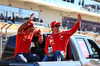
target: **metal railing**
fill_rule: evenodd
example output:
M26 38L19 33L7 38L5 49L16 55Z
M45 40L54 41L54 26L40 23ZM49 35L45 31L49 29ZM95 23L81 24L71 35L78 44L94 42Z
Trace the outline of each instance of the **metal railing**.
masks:
M2 29L8 24L5 24L5 25L1 27L1 33L0 42L1 40L0 45L0 60L2 56L2 46L3 42L2 44L3 40L2 35L3 37L2 33Z
M7 26L8 24L6 24L1 27L1 36L0 36L0 61L2 59L3 51L4 50L3 44L5 46L5 43L7 41L7 30L12 24L9 24L9 26ZM5 30L5 37L4 37L5 39L3 39L2 29L5 27L6 27L6 30ZM7 27L6 26L7 26Z

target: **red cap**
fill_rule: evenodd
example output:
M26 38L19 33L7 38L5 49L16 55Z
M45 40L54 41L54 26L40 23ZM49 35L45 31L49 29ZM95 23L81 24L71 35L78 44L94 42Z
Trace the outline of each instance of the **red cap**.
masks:
M33 22L29 22L24 29L30 26L34 25L34 23Z
M54 26L55 25L61 25L61 22L53 21L52 21L50 25L50 27Z

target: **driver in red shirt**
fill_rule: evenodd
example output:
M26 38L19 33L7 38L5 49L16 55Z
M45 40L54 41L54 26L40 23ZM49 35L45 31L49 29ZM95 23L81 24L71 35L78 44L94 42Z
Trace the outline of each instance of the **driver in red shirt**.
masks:
M18 28L16 39L16 44L15 53L14 58L15 56L15 61L20 62L25 62L23 63L32 62L39 61L40 59L40 57L39 56L35 54L30 52L30 49L31 41L33 37L34 33L35 33L37 32L33 30L36 30L34 26L34 23L31 21L36 17L33 17L34 13L32 15L31 13L30 19L29 19ZM42 43L42 40L44 39L41 39L40 43ZM41 35L41 37L42 37L42 36Z
M59 22L55 21L51 22L50 27L51 25L52 34L47 37L45 48L45 54L46 54L43 60L44 61L53 61L51 60L57 61L61 61L65 59L66 57L66 51L68 43L68 41L71 35L73 35L77 30L80 26L81 18L81 14L78 14L78 18L76 23L74 27L70 30L68 30L60 32L59 30L61 23L62 22ZM48 52L48 46L51 44L53 52L54 53Z

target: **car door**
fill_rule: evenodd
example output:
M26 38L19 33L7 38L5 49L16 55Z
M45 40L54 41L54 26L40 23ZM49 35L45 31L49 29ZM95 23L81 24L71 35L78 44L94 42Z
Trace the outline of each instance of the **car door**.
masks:
M100 63L98 62L100 58L100 49L98 45L92 38L87 37L85 38L84 39L86 43L85 43L88 50L89 56L89 57L85 59L90 61L89 62L89 63L93 63L94 65L98 65Z
M99 59L99 56L98 55L93 55L93 51L90 44L91 43L90 40L93 41L92 39L85 36L79 36L78 34L77 36L73 36L73 37L71 37L72 44L74 49L74 51L76 58L77 61L80 61L83 66L90 63L91 59L92 61L96 61L97 63L98 59ZM94 40L94 43L92 45L95 46L93 49L96 49L96 52L94 52L95 54L99 54L99 51L98 51L99 49L97 49L98 47ZM93 57L93 56L97 56L97 57ZM90 43L89 42L90 42Z
M88 38L84 39L86 40L87 47L90 54L89 53L90 57L90 58L99 59L100 59L100 50L99 45L92 39Z

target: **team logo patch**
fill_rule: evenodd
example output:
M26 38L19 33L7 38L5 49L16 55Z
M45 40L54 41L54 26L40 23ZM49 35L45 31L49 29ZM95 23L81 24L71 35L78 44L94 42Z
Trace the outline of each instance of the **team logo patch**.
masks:
M63 36L60 36L60 40L63 40Z
M30 23L27 24L30 25Z
M27 38L26 34L24 37L25 38Z
M62 33L58 34L61 35L61 34Z
M50 41L49 41L51 45L54 45L55 44L54 39L50 39Z
M26 39L23 39L23 41L26 41Z
M52 43L52 45L56 44L54 43L56 42Z
M60 38L63 38L63 36L60 36Z
M52 39L53 37L54 36L49 37Z
M50 43L55 41L52 39L51 38Z

